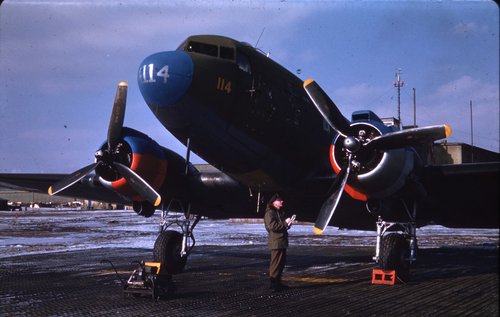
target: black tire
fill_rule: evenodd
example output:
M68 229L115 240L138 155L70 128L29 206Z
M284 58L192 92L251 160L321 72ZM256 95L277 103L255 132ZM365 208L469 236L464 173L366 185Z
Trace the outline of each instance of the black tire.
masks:
M409 256L409 243L405 237L401 234L395 233L391 233L382 237L381 244L379 262L379 267L384 270L395 270L397 276L403 281L407 281L409 277L410 264L408 260Z
M158 285L153 280L152 285L152 299L156 302L158 301L160 297L159 292Z
M155 242L153 252L154 260L161 263L161 270L160 274L176 274L182 272L186 264L187 256L181 256L182 245L182 241L183 235L178 232L169 230L160 233Z

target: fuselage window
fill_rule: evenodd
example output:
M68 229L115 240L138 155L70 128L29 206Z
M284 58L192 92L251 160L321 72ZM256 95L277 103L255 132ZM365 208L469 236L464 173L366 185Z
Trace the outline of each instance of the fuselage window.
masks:
M221 46L220 49L220 57L224 59L234 60L234 49L232 48Z
M186 51L199 53L216 57L218 56L218 46L214 45L192 41L186 46Z
M241 70L251 74L251 68L250 63L248 57L244 54L240 52L238 52L237 57L237 62L238 66Z

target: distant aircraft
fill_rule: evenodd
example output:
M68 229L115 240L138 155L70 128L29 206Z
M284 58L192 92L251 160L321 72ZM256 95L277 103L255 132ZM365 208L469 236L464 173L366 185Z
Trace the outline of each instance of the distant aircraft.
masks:
M95 162L71 174L0 174L0 185L30 190L47 191L52 194L132 205L137 214L148 217L158 209L162 210L162 230L155 243L153 252L156 260L162 262L170 273L181 272L194 243L193 230L202 216L217 218L263 217L266 201L276 191L285 196L285 205L301 220L315 222L314 231L320 235L329 223L340 228L377 230L376 260L382 269L396 269L401 277L407 275L410 263L415 260L417 245L416 228L430 223L452 227L498 228L498 187L499 163L448 165L430 165L426 156L433 141L448 137L451 131L447 124L403 130L393 125L387 126L372 111L355 111L349 121L314 80L303 82L293 74L248 44L225 37L212 35L189 36L175 51L161 52L148 56L140 65L137 76L140 90L147 104L161 124L187 147L185 158L160 145L143 133L123 126L128 84L122 81L118 86L107 134L107 139L95 154ZM178 223L181 232L170 229L174 222L167 220L166 214L172 210L182 211L186 216ZM192 165L189 159L192 151L211 165Z

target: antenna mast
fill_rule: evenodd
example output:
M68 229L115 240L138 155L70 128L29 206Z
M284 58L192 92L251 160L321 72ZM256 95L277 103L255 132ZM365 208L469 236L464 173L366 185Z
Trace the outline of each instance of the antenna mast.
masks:
M473 129L473 109L472 100L470 100L470 119L471 137L471 163L474 163L474 146Z
M265 26L262 30L260 35L254 47L257 48L257 46L265 30Z
M403 82L400 77L401 71L402 70L398 68L395 75L396 77L395 81L394 82L394 87L398 88L397 89L398 97L398 103L397 108L398 118L397 116L398 122L398 124L401 128L401 105L400 92L401 86L402 88L404 84L404 80Z
M414 108L413 106L414 114L414 128L418 127L417 126L416 119L416 88L413 88L413 100Z

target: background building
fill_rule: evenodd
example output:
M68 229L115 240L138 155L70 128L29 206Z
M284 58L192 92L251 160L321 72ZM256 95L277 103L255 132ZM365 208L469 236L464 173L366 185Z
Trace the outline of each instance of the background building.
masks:
M443 142L433 144L431 156L431 162L435 164L458 164L467 163L490 162L499 162L499 153L497 153L467 144L463 143L453 143Z

